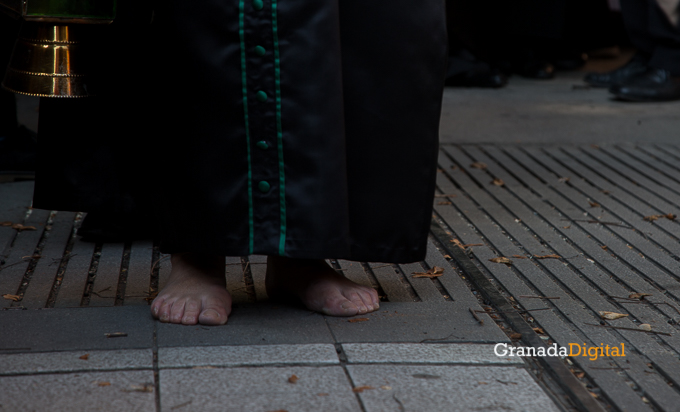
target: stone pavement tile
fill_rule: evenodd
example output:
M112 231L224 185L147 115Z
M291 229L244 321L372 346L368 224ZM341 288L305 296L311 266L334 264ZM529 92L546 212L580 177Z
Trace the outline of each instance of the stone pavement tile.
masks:
M153 365L153 353L151 349L132 349L130 350L96 351L78 351L10 354L0 354L0 375L10 375L36 373L65 372L108 370L143 369L150 369ZM80 358L86 355L86 359Z
M327 322L338 342L342 343L349 342L421 342L425 340L433 340L440 343L447 342L479 342L484 343L509 342L508 337L494 324L487 321L483 327L471 316L468 306L454 301L437 303L433 302L404 303L398 302L382 302L379 310L375 312L350 318L326 317ZM353 319L369 318L369 321L352 322Z
M525 369L514 367L486 366L443 366L369 365L348 365L348 371L356 387L367 386L375 388L362 391L359 395L367 412L414 411L442 412L463 411L492 411L555 412L559 410L533 379Z
M208 411L238 411L261 412L286 410L292 412L332 412L347 411L358 412L362 410L343 369L339 366L315 367L299 367L288 367L192 369L162 369L160 375L161 410L165 412ZM288 381L293 375L298 377L296 384Z
M230 366L296 364L340 364L334 344L304 344L302 345L269 345L239 346L215 346L164 348L159 348L158 355L158 362L160 368L177 367L210 366Z
M0 352L37 352L77 350L151 348L153 344L153 321L148 307L137 306L123 307L105 308L70 308L26 310L10 310L0 312ZM127 332L127 337L107 338L106 333Z
M428 343L417 344L403 343L382 343L378 344L366 343L344 343L342 347L349 363L440 363L463 364L525 364L520 357L500 357L495 355L493 344L450 344Z
M49 374L0 377L0 411L44 411L59 412L108 411L145 412L155 410L155 397L153 391L153 370L140 371L95 372L83 373ZM149 393L143 390L148 387Z
M322 316L305 309L279 304L261 302L259 303L234 305L232 312L226 326L208 327L199 325L189 326L159 323L157 335L159 347L202 346L272 344L334 343L333 338Z

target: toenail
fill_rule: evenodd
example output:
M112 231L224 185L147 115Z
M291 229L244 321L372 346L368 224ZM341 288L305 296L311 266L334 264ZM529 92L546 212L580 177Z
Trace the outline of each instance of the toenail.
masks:
M357 308L357 305L350 301L345 301L340 307L344 309Z

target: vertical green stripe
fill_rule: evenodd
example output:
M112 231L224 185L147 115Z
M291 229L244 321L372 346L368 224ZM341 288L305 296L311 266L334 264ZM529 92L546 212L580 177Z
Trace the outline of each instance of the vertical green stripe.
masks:
M281 101L280 78L280 65L277 16L277 0L272 0L272 21L274 46L275 68L276 98L277 141L279 165L279 193L280 215L280 227L279 254L284 255L285 251L286 229L286 213L285 190L285 175L283 153L283 140L281 118Z
M250 141L248 107L247 93L246 58L245 36L244 29L244 0L239 0L239 30L241 57L242 83L242 87L244 114L244 118L246 138L247 153L248 171L248 213L249 235L249 254L252 254L254 249L254 229L252 183L252 171L251 164Z

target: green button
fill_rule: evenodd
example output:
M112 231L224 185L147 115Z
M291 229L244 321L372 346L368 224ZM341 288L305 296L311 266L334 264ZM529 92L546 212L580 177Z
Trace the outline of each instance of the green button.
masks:
M262 10L264 6L264 4L263 0L253 0L253 6L255 10Z
M270 184L268 182L264 181L260 181L258 184L258 187L261 192L266 193L268 192L270 188Z
M256 146L260 149L264 150L268 149L269 146L268 146L267 142L263 141L260 141L256 143Z
M263 91L258 91L256 95L256 99L261 102L266 102L268 97L266 93Z
M264 47L260 46L256 46L254 49L255 53L256 54L261 57L265 55L266 54L266 50Z

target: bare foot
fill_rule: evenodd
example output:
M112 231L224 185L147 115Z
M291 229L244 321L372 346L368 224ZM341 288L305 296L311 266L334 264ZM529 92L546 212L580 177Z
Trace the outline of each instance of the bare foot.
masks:
M359 285L340 275L322 260L308 260L269 256L267 261L266 282L267 295L272 298L285 298L298 297L308 309L325 314L335 316L351 316L368 313L379 309L379 300L377 292L372 288Z
M231 297L226 288L226 283L224 271L224 257L189 253L172 254L171 261L172 267L169 279L165 286L154 300L151 307L153 317L158 319L162 322L190 325L200 323L206 325L224 325L231 311Z

